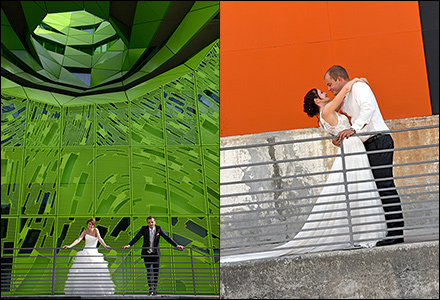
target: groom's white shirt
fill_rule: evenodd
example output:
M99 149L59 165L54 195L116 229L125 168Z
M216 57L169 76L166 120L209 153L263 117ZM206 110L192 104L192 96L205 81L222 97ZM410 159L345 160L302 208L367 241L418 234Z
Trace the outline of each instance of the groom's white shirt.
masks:
M352 89L345 97L341 110L350 116L351 120L352 126L356 131L356 133L369 132L379 131L378 132L389 130L388 126L385 124L374 95L368 84L362 82L353 83ZM363 142L373 135L360 135L359 137Z
M153 250L153 246L156 230L156 226L154 226L152 230L149 226L149 237L150 245L148 251L150 254Z

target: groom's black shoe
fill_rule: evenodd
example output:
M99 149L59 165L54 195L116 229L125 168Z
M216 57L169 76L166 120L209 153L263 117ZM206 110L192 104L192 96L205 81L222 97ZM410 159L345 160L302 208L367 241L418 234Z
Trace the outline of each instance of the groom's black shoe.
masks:
M396 238L392 239L387 239L381 240L376 243L376 247L383 246L385 246L394 244L403 243L404 241L404 239L402 238Z

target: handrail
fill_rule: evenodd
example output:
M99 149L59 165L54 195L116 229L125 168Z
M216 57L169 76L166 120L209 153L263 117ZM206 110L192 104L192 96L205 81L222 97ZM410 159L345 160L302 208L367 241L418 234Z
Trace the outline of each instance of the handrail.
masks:
M310 142L322 140L334 139L334 136L323 136L321 137L317 137L302 139L282 141L256 144L245 145L225 147L220 147L220 151L234 150L259 147L270 146L281 145L285 144L298 143ZM428 129L432 129L439 128L438 124L434 125L420 126L408 128L404 128L387 130L381 131L381 133L388 134L407 131L421 130ZM377 134L377 132L363 132L361 133L357 133L353 136L357 136L372 135Z
M19 248L2 248L2 265L1 288L2 294L13 295L43 294L48 295L64 294L63 288L76 254L70 250L82 250L86 247L74 247L64 250L58 247L37 247L31 248L21 247ZM186 247L177 253L173 252L174 247L160 247L162 252L159 267L158 293L171 293L201 295L219 295L219 255L215 253L216 247ZM115 294L122 294L143 293L148 295L147 273L139 251L144 247L131 247L128 251L118 246L109 250L117 250L116 254L105 253L104 258L112 280L115 285ZM95 266L89 262L74 262L80 266L84 265L87 269L82 270L75 280L83 278L89 280L91 275L95 277L90 282L98 281L99 286L99 279L96 275L96 268L102 268L102 262L95 262ZM91 289L89 283L81 281L84 288L80 295L95 295L95 290ZM88 257L102 257L100 251L104 248L98 247L98 255L88 255ZM32 253L19 254L24 250L28 250ZM172 252L166 255L167 250ZM6 258L11 261L7 263Z

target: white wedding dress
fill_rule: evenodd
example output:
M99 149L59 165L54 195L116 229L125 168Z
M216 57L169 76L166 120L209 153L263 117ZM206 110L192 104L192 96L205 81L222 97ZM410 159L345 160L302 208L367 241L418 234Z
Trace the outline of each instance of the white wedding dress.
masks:
M97 248L98 238L87 234L85 236L85 247L77 253L69 272L68 277L65 284L64 291L66 295L109 295L114 294L115 286L111 278L108 268L108 264L104 259L103 254L99 253Z
M274 257L284 255L347 249L351 248L345 197L344 177L342 172L330 173L330 174L311 213L303 227L292 240L269 251L225 256L221 257L220 262L232 262ZM352 225L354 246L361 247L374 247L377 241L382 239L386 236L387 228L383 210L373 175L370 169L361 169L369 166L367 153L345 156L345 165L348 171L347 175L351 221ZM350 128L350 123L345 115L338 113L338 125L332 126L321 118L321 128L326 132L335 136L342 130ZM344 154L351 153L365 152L365 148L361 140L356 135L343 140ZM342 170L342 158L337 156L331 170ZM338 185L327 185L333 183L342 183ZM364 181L360 183L349 183L356 181ZM324 219L342 218L335 220L326 220ZM336 154L342 153L340 148ZM330 196L339 193L343 195Z

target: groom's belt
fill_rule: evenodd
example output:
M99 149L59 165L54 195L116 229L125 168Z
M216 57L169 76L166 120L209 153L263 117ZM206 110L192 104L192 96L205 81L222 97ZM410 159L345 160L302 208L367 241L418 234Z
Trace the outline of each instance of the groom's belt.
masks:
M365 141L364 144L368 144L372 142L381 137L389 135L389 134L382 133L378 133L378 134L372 136Z

